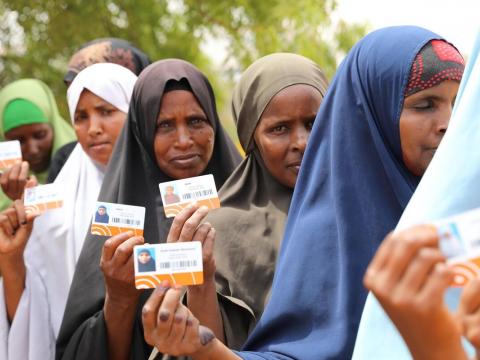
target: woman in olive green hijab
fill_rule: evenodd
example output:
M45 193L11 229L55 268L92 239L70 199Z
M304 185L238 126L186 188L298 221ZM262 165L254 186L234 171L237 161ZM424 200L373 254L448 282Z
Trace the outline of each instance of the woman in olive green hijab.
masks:
M10 172L16 172L16 178L21 179L24 186L28 170L37 177L38 182L43 183L46 179L51 158L57 149L66 143L75 140L75 135L72 126L60 116L53 94L46 84L39 80L33 79L22 79L9 84L0 91L0 141L11 140L20 140L22 155L24 161L28 162L28 168L26 163L16 166ZM17 197L20 192L17 188L13 191L7 190L8 184L4 174L2 178L2 190L0 190L0 210L6 208L11 201L8 196Z

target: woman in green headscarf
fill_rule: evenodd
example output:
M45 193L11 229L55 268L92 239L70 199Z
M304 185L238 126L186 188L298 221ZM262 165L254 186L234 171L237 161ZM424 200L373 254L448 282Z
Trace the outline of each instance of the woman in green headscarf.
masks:
M18 188L13 191L8 190L7 174L10 178L23 179L17 182L24 185L28 170L35 175L39 183L45 182L51 158L57 149L66 143L75 140L75 135L73 129L60 115L52 92L44 82L34 79L21 79L6 86L0 92L0 141L11 140L16 140L20 141L23 159L26 163L15 165L15 169L6 170L0 181L2 188L0 192L0 210L6 208L11 201L11 197L17 197L23 190Z

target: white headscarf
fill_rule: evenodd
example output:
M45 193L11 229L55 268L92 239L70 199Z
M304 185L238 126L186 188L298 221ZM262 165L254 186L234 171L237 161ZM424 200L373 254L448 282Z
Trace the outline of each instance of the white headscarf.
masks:
M24 257L27 268L27 274L24 291L11 326L8 324L2 284L0 284L0 358L8 360L19 359L54 359L55 342L59 329L76 263L89 227L91 216L104 176L103 166L94 163L78 143L54 182L63 190L64 200L62 208L48 211L35 220L33 232L29 239ZM103 63L87 67L76 76L67 93L70 115L73 122L75 112L82 90L87 89L124 112L128 112L129 102L137 77L129 70L117 64Z

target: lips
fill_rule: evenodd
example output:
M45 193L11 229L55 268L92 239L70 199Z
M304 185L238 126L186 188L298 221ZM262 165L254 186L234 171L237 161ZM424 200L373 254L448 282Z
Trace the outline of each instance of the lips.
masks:
M301 162L301 160L297 160L295 161L294 161L287 163L287 168L293 171L298 174L300 168Z
M171 158L169 162L175 166L179 168L189 168L197 164L198 160L200 159L200 155L195 153L190 153L192 154L184 154L175 156Z
M101 150L110 144L108 141L98 141L100 142L95 142L88 145L88 147L92 150Z

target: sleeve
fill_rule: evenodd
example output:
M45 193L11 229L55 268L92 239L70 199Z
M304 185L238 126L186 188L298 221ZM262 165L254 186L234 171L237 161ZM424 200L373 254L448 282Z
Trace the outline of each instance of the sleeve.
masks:
M50 320L50 313L47 295L44 284L40 276L27 265L27 270L25 284L25 289L20 300L13 322L9 324L6 310L5 297L3 285L3 280L0 280L0 359L15 360L21 359L32 360L54 359L55 339L53 329Z

